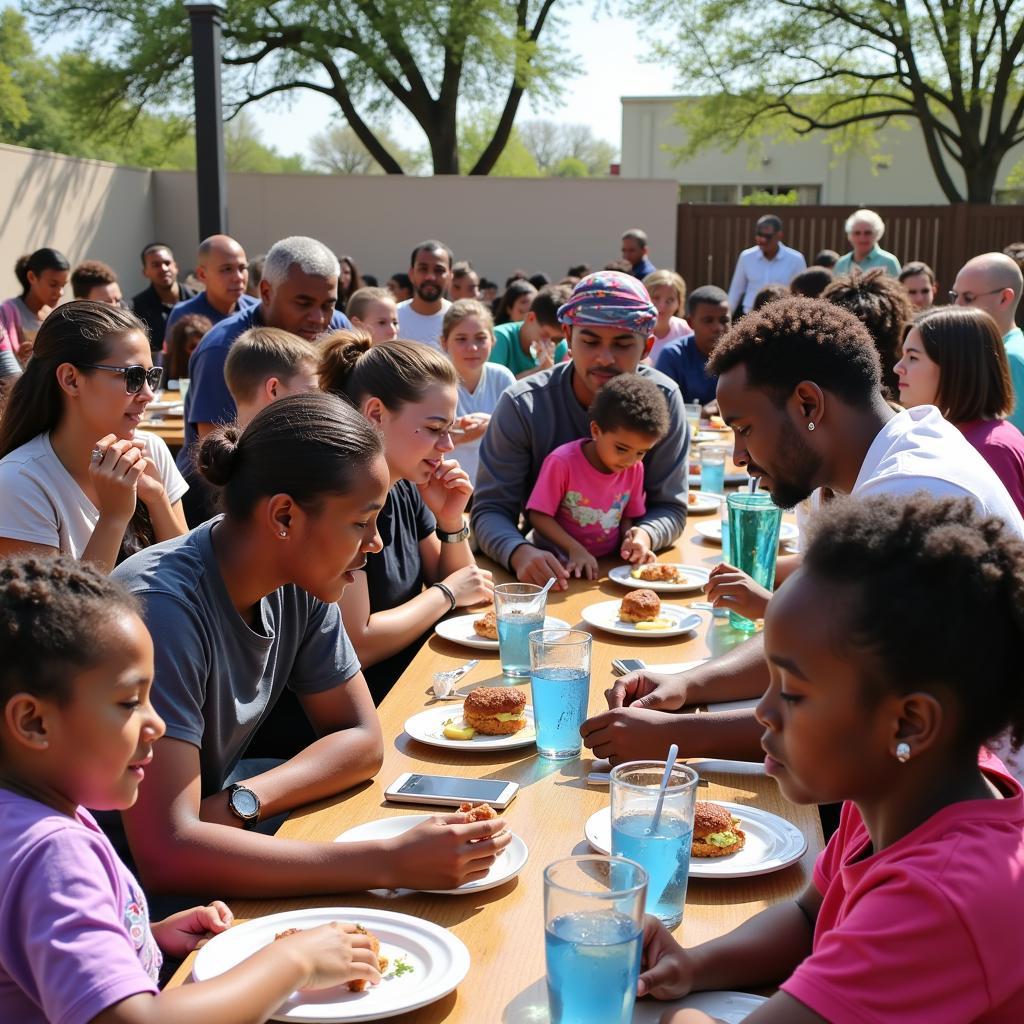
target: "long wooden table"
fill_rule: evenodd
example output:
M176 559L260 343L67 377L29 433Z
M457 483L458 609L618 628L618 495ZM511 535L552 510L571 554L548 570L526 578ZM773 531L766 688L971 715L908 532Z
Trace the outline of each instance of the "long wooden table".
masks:
M420 916L452 930L469 948L473 966L458 990L438 1002L400 1017L403 1024L497 1024L538 1024L547 1020L542 913L543 868L557 858L590 852L583 826L590 815L608 804L608 790L586 785L591 759L587 750L579 761L551 762L541 760L531 748L488 754L468 749L464 752L423 746L404 733L402 723L428 703L433 674L479 657L482 663L458 683L460 687L477 682L502 683L497 653L471 650L433 636L424 646L379 709L386 742L385 764L376 778L353 792L295 812L278 833L288 838L328 842L353 825L387 816L423 812L385 802L383 790L403 772L414 771L518 781L522 790L505 813L510 826L529 846L529 860L518 878L490 891L459 897L412 893L388 899L361 892L299 899L230 900L238 921L290 909L325 906L381 908ZM791 805L764 774L703 771L710 784L700 797L753 805L785 817L802 829L808 849L799 863L770 875L738 880L690 880L684 920L676 935L688 946L725 933L769 905L795 897L810 881L813 864L824 843L816 808ZM642 657L650 664L689 661L720 653L746 638L706 612L696 635L665 640L623 638L594 631L590 713L606 708L604 691L610 684L613 657ZM605 578L597 582L573 581L566 592L549 594L549 612L579 626L582 607L626 592ZM659 558L710 567L720 561L720 549L697 538L694 525L709 518L693 516L679 545ZM639 1002L635 1021L656 1021L665 1004ZM170 982L180 985L191 972L189 959ZM703 598L700 594L670 603L684 605Z

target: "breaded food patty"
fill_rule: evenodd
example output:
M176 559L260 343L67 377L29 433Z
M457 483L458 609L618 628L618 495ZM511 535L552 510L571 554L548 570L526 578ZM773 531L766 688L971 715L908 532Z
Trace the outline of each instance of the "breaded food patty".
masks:
M474 632L481 637L491 640L498 640L498 636L496 616L496 612L492 609L473 621Z
M661 582L674 583L679 581L680 573L676 566L663 563L650 563L640 567L635 577L650 582Z
M522 692L512 687L480 687L468 693L463 708L463 715L465 722L477 731L486 735L511 735L526 727L525 707L527 699Z
M692 856L705 858L726 856L736 853L745 846L745 833L737 827L739 822L725 807L709 801L697 801L695 805Z
M658 618L661 610L661 600L654 591L645 588L635 590L625 596L620 605L619 617L621 621L636 622L651 621Z
M371 941L371 950L377 958L379 972L383 975L389 966L389 958L380 956L380 943L377 937L360 924L356 924L355 928L358 933L369 936ZM355 992L363 991L368 983L362 979L356 979L348 982L349 990ZM303 929L293 927L276 934L275 941L297 933Z

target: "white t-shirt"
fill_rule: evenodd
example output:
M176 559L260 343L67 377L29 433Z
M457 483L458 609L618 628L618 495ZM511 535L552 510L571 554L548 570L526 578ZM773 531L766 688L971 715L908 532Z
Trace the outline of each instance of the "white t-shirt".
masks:
M60 552L81 558L99 519L99 512L58 458L47 433L39 435L0 459L0 537L57 548ZM171 504L176 503L189 488L176 466L166 443L159 436L137 430L135 438L145 442L144 454L154 463Z
M499 397L506 388L515 382L515 377L511 370L500 364L488 362L484 364L481 378L474 392L470 393L461 381L458 388L457 416L462 416L474 413L492 413ZM453 455L468 474L474 486L479 462L479 449L482 441L482 437L470 442L457 445Z
M410 299L397 304L399 338L416 341L429 345L437 350L441 350L440 340L444 316L451 303L445 299L441 299L441 309L436 314L424 315L413 310L411 305L414 300Z

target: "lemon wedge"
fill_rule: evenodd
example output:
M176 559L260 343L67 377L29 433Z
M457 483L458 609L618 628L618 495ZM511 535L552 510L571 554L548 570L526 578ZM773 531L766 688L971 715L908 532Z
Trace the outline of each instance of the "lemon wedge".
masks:
M444 737L452 740L461 741L467 741L472 739L475 735L475 731L471 726L463 724L459 726L453 719L445 720L443 731Z
M657 618L657 619L635 623L635 629L642 631L654 631L661 630L673 627L673 621L666 618Z

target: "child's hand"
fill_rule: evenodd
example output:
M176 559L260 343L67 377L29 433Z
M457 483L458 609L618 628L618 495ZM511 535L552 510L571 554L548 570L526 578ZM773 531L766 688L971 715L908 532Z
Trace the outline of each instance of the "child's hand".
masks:
M649 995L657 999L667 1000L679 998L691 992L694 982L692 961L686 951L680 946L661 922L651 915L646 915L644 925L643 948L640 973L637 986L638 997Z
M568 552L568 558L566 564L566 568L570 576L595 581L598 577L598 564L596 558L580 545Z
M357 926L352 923L335 921L318 927L298 931L279 940L282 946L287 942L289 951L297 951L306 968L306 978L298 987L302 990L324 989L360 979L374 986L380 983L377 954L373 952L371 935L357 932Z
M751 619L758 619L764 617L771 593L740 570L725 563L720 563L711 571L709 581L705 588L705 592L713 606L724 608Z
M627 530L624 536L620 551L621 557L632 564L641 564L653 562L657 559L652 549L651 539L647 532L641 527L634 526Z
M175 914L161 921L150 924L155 941L165 953L181 959L201 946L215 935L224 931L233 924L233 914L224 902L217 900L206 906L198 906Z

